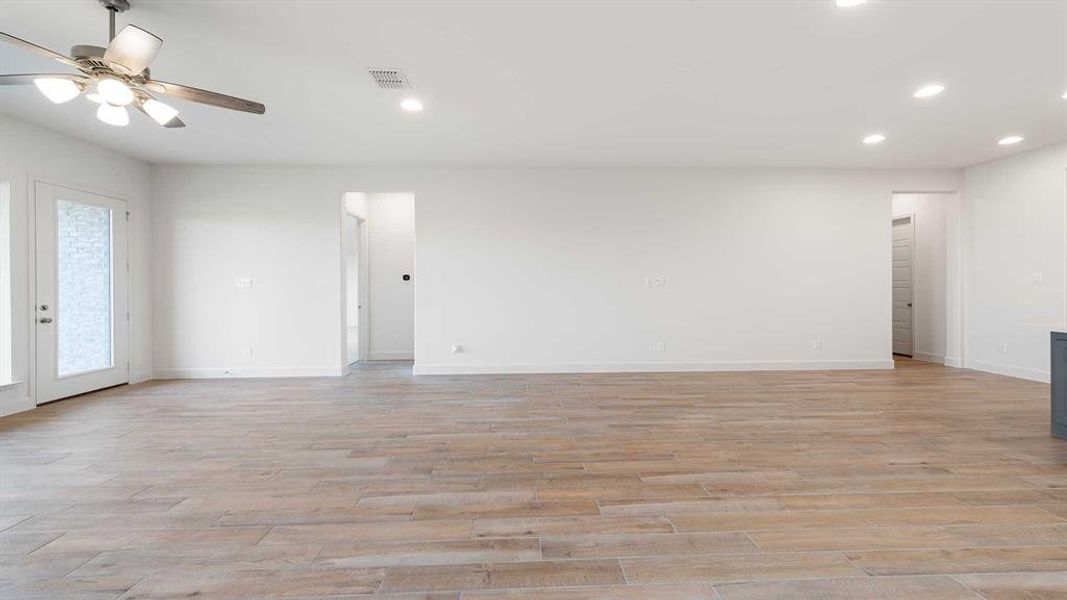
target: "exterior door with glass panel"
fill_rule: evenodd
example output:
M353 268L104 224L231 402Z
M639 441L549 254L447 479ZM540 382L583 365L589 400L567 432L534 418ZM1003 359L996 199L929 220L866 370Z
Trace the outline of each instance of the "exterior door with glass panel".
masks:
M37 357L36 364L37 404L128 382L127 243L127 206L125 201L65 187L36 182L36 295L35 318Z

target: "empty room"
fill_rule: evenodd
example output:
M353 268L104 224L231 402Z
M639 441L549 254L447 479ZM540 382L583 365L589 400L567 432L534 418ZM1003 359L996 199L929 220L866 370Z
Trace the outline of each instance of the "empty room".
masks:
M24 600L494 600L1047 600L1067 598L1067 0L224 0L5 0L0 3L0 598Z

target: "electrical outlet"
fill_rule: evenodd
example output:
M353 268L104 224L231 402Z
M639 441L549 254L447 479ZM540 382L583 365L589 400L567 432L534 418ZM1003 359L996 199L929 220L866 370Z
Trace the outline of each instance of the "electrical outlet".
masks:
M1033 275L1032 279L1034 284L1039 284L1043 283L1043 272L1034 272Z
M661 276L651 276L646 279L647 287L665 287L665 278Z
M656 351L659 352L665 352L666 350L666 344L663 342L658 342L656 345Z
M819 339L818 339L811 341L811 348L814 350L821 350L823 342Z
M234 284L235 288L244 289L251 289L253 281L251 278L238 278L234 280Z
M1003 354L1007 354L1008 352L1008 346L1004 344L1000 344L997 348L999 352Z
M462 353L463 351L463 346L459 344L456 344L451 346L451 352L454 354Z
M245 349L245 355L250 358L254 356L254 348L250 346Z

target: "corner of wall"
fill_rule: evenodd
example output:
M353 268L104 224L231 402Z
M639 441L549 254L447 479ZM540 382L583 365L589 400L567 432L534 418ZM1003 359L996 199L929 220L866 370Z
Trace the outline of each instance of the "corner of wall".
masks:
M0 417L30 410L36 407L28 393L28 386L24 383L17 383L0 386Z

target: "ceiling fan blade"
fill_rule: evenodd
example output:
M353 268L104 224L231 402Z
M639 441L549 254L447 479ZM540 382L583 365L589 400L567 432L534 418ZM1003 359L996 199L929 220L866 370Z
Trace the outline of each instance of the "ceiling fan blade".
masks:
M161 126L168 128L184 128L186 125L181 119L175 116ZM156 122L147 111L144 107L142 102L135 102L134 105L141 113L147 116L155 122Z
M125 71L127 75L137 75L144 71L156 57L163 43L162 39L147 31L133 25L126 25L111 41L106 50L103 58L106 63Z
M38 79L64 79L74 81L78 83L87 83L89 79L81 75L61 73L35 73L31 74L0 74L0 85L32 85Z
M80 68L79 64L72 59L62 54L6 33L0 31L0 40L53 60L76 68Z
M234 110L258 114L265 114L266 107L260 103L219 93L182 85L152 80L144 82L145 87L155 92L203 104Z

